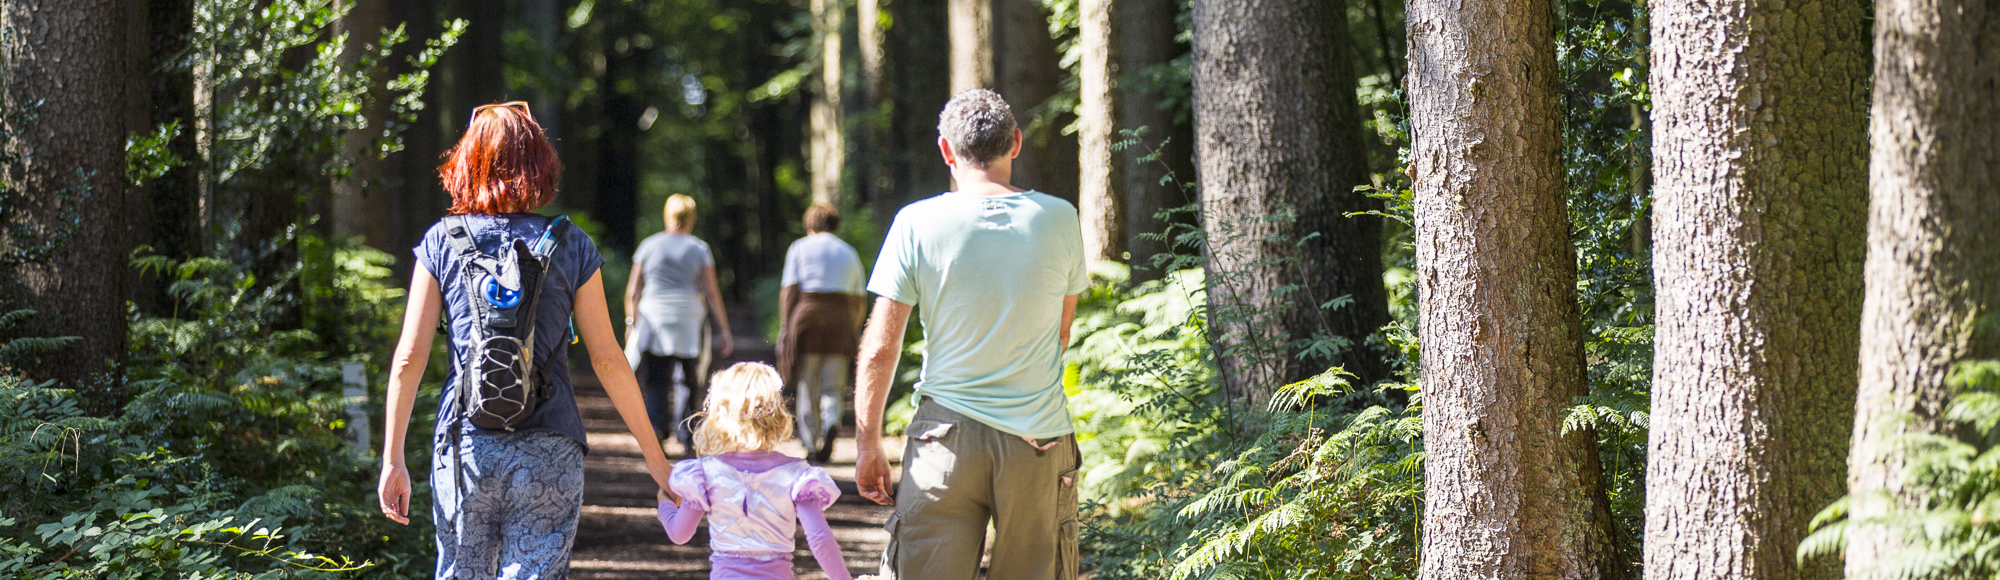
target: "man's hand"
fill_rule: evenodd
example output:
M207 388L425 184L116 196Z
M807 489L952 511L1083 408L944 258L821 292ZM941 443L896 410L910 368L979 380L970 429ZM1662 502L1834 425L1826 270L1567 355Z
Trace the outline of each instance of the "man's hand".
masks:
M894 498L891 492L892 484L889 465L881 447L881 443L878 439L870 442L857 441L858 458L856 464L856 481L859 492L862 496L881 505L894 505Z
M407 525L411 483L409 473L403 465L385 462L378 485L379 506L385 516L401 524Z

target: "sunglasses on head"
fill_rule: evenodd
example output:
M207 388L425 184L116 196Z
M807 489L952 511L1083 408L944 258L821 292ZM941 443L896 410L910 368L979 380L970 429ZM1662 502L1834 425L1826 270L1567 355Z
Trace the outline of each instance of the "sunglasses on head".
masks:
M472 110L470 121L475 119L482 113L490 109L498 107L504 107L517 110L525 115L530 115L529 105L526 101L516 101L481 105Z

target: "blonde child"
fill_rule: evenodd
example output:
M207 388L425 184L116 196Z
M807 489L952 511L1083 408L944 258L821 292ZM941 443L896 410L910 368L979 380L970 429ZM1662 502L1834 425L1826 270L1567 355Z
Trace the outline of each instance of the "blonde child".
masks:
M831 580L852 580L823 511L838 498L841 492L823 469L773 450L774 446L793 437L793 421L782 396L782 379L773 367L759 363L738 363L712 376L701 416L705 417L692 435L699 458L677 462L670 477L670 488L684 499L678 507L662 494L658 516L674 543L688 543L704 515L709 517L712 580L788 580L794 578L791 562L796 532L802 523L812 553Z

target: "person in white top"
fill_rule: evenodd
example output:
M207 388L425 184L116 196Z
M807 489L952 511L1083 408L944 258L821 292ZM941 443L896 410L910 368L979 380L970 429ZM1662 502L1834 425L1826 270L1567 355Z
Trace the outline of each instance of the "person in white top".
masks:
M805 448L820 462L827 461L842 413L842 393L846 390L867 302L863 269L856 251L832 232L838 229L840 217L835 207L819 203L806 210L803 222L808 235L790 245L783 270L780 311L779 370L795 391L797 434Z

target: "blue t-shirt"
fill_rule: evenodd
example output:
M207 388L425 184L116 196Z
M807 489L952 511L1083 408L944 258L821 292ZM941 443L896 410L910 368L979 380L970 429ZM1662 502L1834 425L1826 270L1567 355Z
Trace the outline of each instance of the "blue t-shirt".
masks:
M866 289L871 292L917 308L922 323L926 350L917 392L929 400L1007 433L1034 438L1055 437L1073 432L1062 382L1060 329L1065 297L1089 288L1078 210L1064 200L1036 191L994 196L947 193L906 205L893 220Z
M535 359L546 372L548 396L517 430L543 430L561 434L587 447L586 438L569 377L567 347L576 290L599 271L604 261L588 234L574 226L568 227L552 259L549 273L545 276L536 313ZM439 420L435 434L442 442L453 422L459 384L458 373L470 344L473 316L472 295L461 288L465 282L443 219L429 229L414 251L417 262L439 281L450 323L450 363L440 399ZM531 244L541 236L551 218L523 213L494 215L467 214L464 221L480 251L491 254L513 239L525 239ZM487 432L464 421L464 432Z

